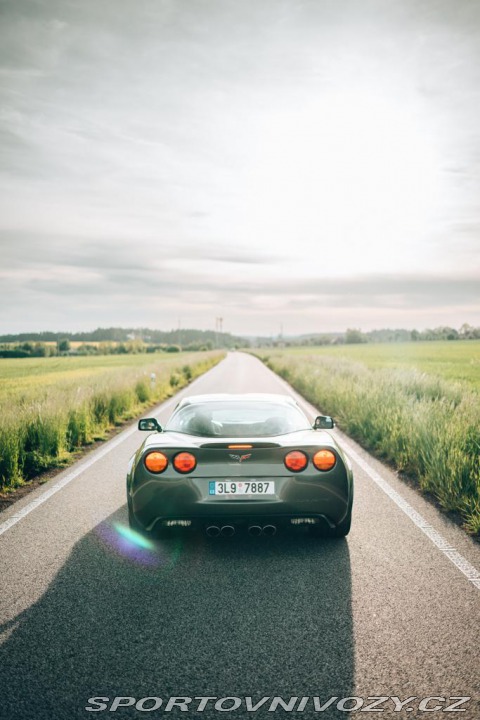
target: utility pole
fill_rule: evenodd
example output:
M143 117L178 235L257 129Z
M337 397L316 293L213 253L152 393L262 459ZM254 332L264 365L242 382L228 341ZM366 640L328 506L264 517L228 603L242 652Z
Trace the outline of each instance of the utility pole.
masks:
M223 322L223 318L221 317L216 317L215 320L215 345L217 349L219 345L219 341L218 334L222 334Z

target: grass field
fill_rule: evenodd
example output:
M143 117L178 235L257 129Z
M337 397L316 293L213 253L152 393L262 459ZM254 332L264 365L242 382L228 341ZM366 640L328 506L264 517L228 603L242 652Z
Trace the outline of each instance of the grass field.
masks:
M223 352L196 352L194 353L119 355L9 359L0 359L0 490L11 489L49 468L66 464L71 461L76 450L104 436L110 428L141 413L142 409L161 401L220 360ZM156 377L152 382L151 373Z
M473 534L480 535L480 341L437 342L390 345L385 344L286 349L264 349L256 352L272 369L283 377L305 397L327 414L333 415L342 429L379 457L385 459L417 481L420 487L434 495L445 510L459 512L467 530Z
M454 341L360 344L332 346L322 346L308 349L310 355L326 356L363 363L370 368L413 369L451 381L465 382L480 391L480 341ZM283 352L294 355L304 355L307 350L304 346L303 348L286 348Z

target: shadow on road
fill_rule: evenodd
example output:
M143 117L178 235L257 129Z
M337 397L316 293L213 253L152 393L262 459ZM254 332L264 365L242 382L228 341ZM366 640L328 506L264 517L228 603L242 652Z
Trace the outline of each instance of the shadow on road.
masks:
M150 549L131 545L126 528L126 508L120 509L79 542L42 598L16 619L14 627L0 651L2 686L0 701L3 716L13 720L73 720L77 718L113 717L111 712L86 712L87 699L94 696L162 697L164 706L153 712L141 712L132 708L118 709L113 718L162 717L167 699L172 696L252 697L255 702L265 696L288 698L295 696L344 697L353 695L354 655L352 628L350 563L347 541L316 540L301 534L285 534L270 538L235 538L214 540L198 535L159 541ZM271 717L268 702L263 709L250 714L254 717ZM318 717L310 700L301 717ZM200 716L221 718L211 705ZM197 700L183 717L196 716ZM243 705L232 716L250 716ZM181 714L176 708L165 716ZM320 717L333 717L327 710Z

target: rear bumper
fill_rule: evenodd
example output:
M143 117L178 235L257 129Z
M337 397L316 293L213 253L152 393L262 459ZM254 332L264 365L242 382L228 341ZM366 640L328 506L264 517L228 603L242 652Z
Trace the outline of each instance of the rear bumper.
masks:
M156 479L141 482L127 489L129 507L137 523L146 530L151 530L166 521L175 520L190 520L193 526L201 526L209 522L247 525L256 522L274 522L278 524L291 524L291 519L314 518L333 526L342 521L351 507L353 491L352 477L347 473L330 473L320 478L318 474L269 478L275 482L275 496L235 497L209 496L209 478L182 477L179 481Z

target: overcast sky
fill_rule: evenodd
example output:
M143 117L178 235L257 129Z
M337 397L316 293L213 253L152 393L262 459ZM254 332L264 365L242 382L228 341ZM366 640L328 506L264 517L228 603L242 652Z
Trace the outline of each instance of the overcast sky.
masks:
M214 328L216 317L222 316L224 330L244 334L287 334L345 329L480 324L480 1L461 0L0 0L0 333L34 330L86 330L101 326Z

